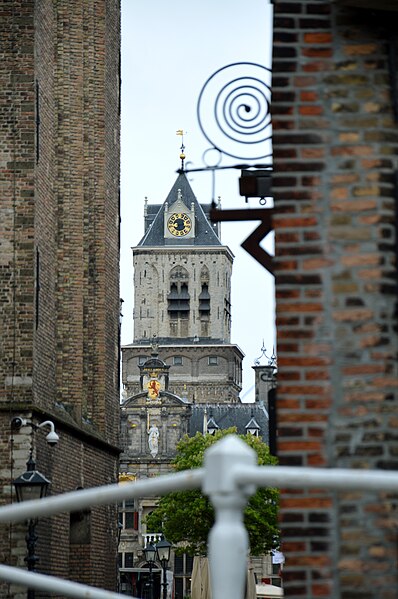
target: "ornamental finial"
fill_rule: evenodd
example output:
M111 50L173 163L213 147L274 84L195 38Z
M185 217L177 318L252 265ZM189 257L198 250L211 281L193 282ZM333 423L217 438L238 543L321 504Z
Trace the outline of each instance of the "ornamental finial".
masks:
M184 133L183 129L180 129L176 131L176 135L181 136L182 140L181 141L180 151L181 167L182 172L184 169L184 165L185 157L186 157L184 152L185 148L184 143Z

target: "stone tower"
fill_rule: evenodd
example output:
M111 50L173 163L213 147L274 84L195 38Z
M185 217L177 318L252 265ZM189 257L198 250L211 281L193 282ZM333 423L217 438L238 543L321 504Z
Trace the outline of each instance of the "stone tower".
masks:
M202 206L197 200L184 173L178 176L165 201L160 205L145 205L145 235L133 250L135 303L134 316L134 343L123 348L123 381L126 398L139 391L139 365L149 356L154 339L159 346L159 353L164 360L173 367L170 373L170 386L175 393L193 402L219 401L224 402L237 402L241 387L242 351L230 342L231 320L231 280L233 255L227 246L222 245L218 235L218 226L211 224L208 218L209 206Z
M1 502L8 502L12 479L25 471L31 446L38 469L52 482L51 494L117 481L119 413L118 397L119 281L119 81L120 8L118 0L38 0L34 1L0 1L2 50L1 167L2 171L0 268L2 341L0 356ZM76 532L76 518L64 513L37 525L40 571L115 590L116 568L109 556L116 551L115 508L104 506L87 514L84 538ZM26 525L22 524L1 530L0 552L8 563L24 567ZM42 431L33 426L51 419L60 438L57 448L49 449ZM11 420L18 415L29 421L20 430L11 430ZM14 597L14 588L0 588L0 596Z

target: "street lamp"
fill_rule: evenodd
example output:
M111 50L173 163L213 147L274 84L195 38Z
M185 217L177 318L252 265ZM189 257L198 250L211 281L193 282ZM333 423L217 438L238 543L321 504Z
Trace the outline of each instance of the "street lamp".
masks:
M152 543L148 542L146 546L143 551L144 551L145 558L149 565L149 579L150 595L150 599L153 599L153 565L155 561L156 553L156 547Z
M19 502L35 499L40 499L46 496L50 481L36 470L36 465L31 452L27 464L27 471L12 481L15 488L17 500ZM28 532L26 536L27 552L25 559L29 571L35 571L35 566L39 559L35 554L35 549L38 538L35 531L37 519L30 519L28 523ZM35 599L35 591L28 588L27 595L27 599Z
M169 541L163 537L156 545L156 551L158 560L160 561L163 572L163 580L162 584L163 588L163 599L167 599L167 585L168 587L166 573L167 565L170 559L170 553L172 545Z

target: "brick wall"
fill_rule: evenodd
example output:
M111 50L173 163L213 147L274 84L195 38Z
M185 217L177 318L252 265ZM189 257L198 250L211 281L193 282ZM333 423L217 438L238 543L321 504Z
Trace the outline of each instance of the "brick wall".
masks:
M40 156L37 166L37 212L36 245L40 254L41 276L39 298L39 322L35 339L38 346L48 348L47 337L53 343L36 376L37 401L50 405L54 396L47 383L49 369L55 372L54 381L57 388L57 401L76 418L93 422L113 442L117 441L118 415L114 407L117 392L118 352L116 342L119 323L118 283L119 221L119 116L118 107L119 27L117 2L94 1L81 3L71 12L69 2L57 2L55 11L52 2L43 3L43 15L36 13L38 54L37 75L39 83L40 129ZM53 76L48 75L48 62L54 55Z
M396 229L394 225L395 197L394 174L397 169L398 129L394 121L388 65L389 26L398 14L340 7L339 2L302 0L274 1L273 88L272 94L274 165L273 185L275 198L277 327L278 343L278 454L283 465L397 469L396 437L397 383L397 273L395 261ZM281 520L286 558L285 590L288 597L397 597L397 497L365 494L333 494L318 490L282 492Z
M40 422L49 418L54 421L61 437L60 446L51 454L42 434L37 433L37 466L52 482L53 494L78 486L94 486L117 480L117 449L119 425L119 112L120 8L118 0L80 0L72 5L66 0L0 1L2 109L0 113L1 137L0 141L2 193L0 207L1 244L0 249L1 344L0 351L0 502L10 501L10 481L24 470L29 450L29 435L11 435L10 424L12 416L22 414ZM113 508L102 508L93 512L94 535L90 547L90 564L86 564L84 580L115 589L117 564L108 559L115 547ZM47 527L39 523L41 567L46 571L68 575L69 559L64 553L68 545L69 517L60 516L51 521ZM6 562L18 560L22 566L26 550L23 527L11 527L0 537L0 556ZM79 574L72 563L70 572Z
M41 518L36 529L38 538L37 555L40 560L37 565L38 571L104 588L116 589L116 574L117 512L115 504L110 506L94 506L90 511L90 528L89 543L83 545L70 542L70 513L62 513L47 519ZM36 467L52 481L48 493L52 495L83 488L115 483L118 478L118 455L116 451L111 455L108 446L100 440L96 441L77 433L73 434L69 427L58 424L57 429L60 439L56 447L50 448L45 441L45 431L37 431L34 437ZM3 560L24 568L24 558L26 554L25 522L11 526L6 539L10 547ZM25 470L25 457L32 438L29 426L25 432L14 433L12 454L14 458L13 471L14 478ZM10 589L11 597L18 596L13 584ZM110 556L116 557L113 562ZM20 597L26 597L26 592Z
M0 266L0 293L2 310L0 362L1 382L0 401L4 402L13 395L14 387L18 387L18 399L31 399L32 369L33 272L34 256L33 241L34 229L34 86L33 37L34 24L33 13L33 2L7 3L3 2L1 8L2 68L0 72L2 97L0 153L1 157L1 190L0 217L1 237Z

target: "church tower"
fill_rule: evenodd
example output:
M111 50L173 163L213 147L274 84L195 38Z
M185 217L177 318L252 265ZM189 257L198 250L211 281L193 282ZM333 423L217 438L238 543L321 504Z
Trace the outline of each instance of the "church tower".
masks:
M231 344L231 282L233 255L229 248L220 242L218 224L212 224L208 218L210 205L201 205L196 198L185 174L180 173L163 204L149 204L146 200L144 209L145 229L143 238L133 250L135 303L134 314L134 343L123 348L123 381L126 398L139 390L139 366L150 354L152 344L155 340L159 347L159 353L166 362L173 367L170 373L170 386L174 392L192 402L237 402L241 388L242 353L238 346Z

